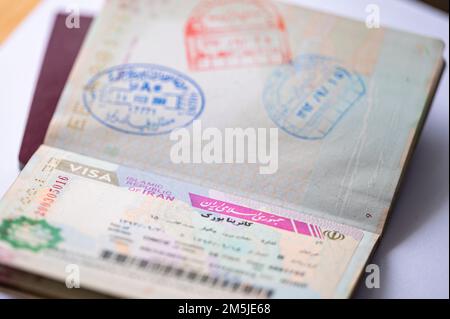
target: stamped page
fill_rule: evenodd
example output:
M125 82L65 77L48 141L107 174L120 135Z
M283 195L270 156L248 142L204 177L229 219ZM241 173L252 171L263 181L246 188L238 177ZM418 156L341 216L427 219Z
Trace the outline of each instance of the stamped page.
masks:
M402 172L427 110L428 101L441 71L443 45L441 41L383 28L370 28L363 23L276 2L254 0L112 1L107 3L91 30L74 67L46 136L46 144L123 165L156 172L241 197L275 205L292 211L329 219L365 230L380 233ZM173 157L182 134L189 134L187 160L177 161ZM227 129L242 129L240 133L252 147L238 146L235 138L227 136ZM211 144L218 146L211 157Z
M5 265L98 292L121 297L224 298L315 298L348 297L374 243L378 236L352 227L299 214L291 218L288 212L257 202L249 203L217 191L154 174L140 171L45 146L41 146L0 203L0 262ZM14 280L14 274L5 273L5 280Z

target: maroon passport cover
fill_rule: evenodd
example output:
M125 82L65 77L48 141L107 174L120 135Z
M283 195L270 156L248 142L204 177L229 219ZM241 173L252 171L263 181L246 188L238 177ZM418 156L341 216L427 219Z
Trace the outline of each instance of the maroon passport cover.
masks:
M74 28L70 29L66 27L65 23L67 15L59 14L56 17L43 62L35 90L19 154L19 162L22 168L28 161L44 140L46 132L60 96L80 48L91 23L93 17L80 17L80 28Z

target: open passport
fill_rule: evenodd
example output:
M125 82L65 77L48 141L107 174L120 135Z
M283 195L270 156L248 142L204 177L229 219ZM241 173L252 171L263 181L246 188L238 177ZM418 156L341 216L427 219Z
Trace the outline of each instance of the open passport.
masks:
M349 298L381 234L406 166L417 141L444 66L442 41L385 28L369 28L363 23L277 2L253 0L226 0L140 1L109 0L91 27L60 98L43 143L30 160L0 203L0 282L46 296L170 298ZM263 167L251 161L223 161L215 154L212 161L203 160L206 147L189 143L191 161L173 161L176 132L195 136L201 128L222 131L239 127L250 146L252 128L277 131L268 139L275 139L277 168ZM248 153L249 157L267 151L261 143ZM225 141L229 148L238 138Z

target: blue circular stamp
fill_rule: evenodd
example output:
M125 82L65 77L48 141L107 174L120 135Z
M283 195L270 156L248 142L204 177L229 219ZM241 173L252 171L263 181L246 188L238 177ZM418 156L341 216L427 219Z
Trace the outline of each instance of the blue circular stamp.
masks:
M150 136L169 133L174 129L190 125L203 111L205 100L202 90L192 79L172 69L158 65L146 64L125 64L106 69L93 77L86 85L83 94L84 106L97 121L110 128L124 133Z
M357 74L348 70L334 59L318 55L301 55L290 64L279 67L269 78L265 86L263 94L263 102L270 118L284 131L298 138L313 140L321 139L327 136L351 108L365 95L366 91L363 79Z

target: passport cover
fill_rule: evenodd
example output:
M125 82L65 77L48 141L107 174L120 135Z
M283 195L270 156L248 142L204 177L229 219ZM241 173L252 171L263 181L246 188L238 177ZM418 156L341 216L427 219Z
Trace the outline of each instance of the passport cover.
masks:
M19 154L19 161L21 168L25 165L44 140L47 128L55 110L56 106L73 64L82 44L93 17L85 16L80 16L80 28L76 28L70 29L65 26L66 14L58 14L55 19L53 29L49 40L34 94Z

